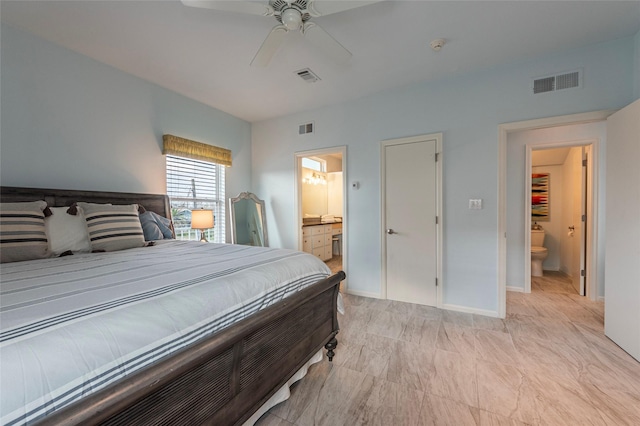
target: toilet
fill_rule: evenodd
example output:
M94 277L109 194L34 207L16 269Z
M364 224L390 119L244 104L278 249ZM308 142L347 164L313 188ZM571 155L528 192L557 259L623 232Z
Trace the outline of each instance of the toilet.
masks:
M540 226L540 229L531 229L531 275L537 277L543 276L543 272L542 263L546 258L548 254L547 248L543 246L545 236L545 232Z

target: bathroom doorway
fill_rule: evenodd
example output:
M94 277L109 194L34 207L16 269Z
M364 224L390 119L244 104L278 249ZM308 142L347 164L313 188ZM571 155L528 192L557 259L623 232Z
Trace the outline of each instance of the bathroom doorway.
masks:
M526 229L543 231L544 239L543 245L546 255L542 263L543 275L552 271L564 274L570 281L575 294L586 296L589 267L592 261L589 229L593 227L593 145L597 141L583 141L556 144L526 145L526 194L531 194L531 201L525 211L525 219ZM525 271L525 292L531 292L531 273L536 270L531 262L524 265L529 267L529 271ZM531 259L532 240L525 244L525 258Z
M346 147L338 147L325 149L301 152L295 153L296 197L297 215L296 224L298 239L298 249L315 255L325 262L334 273L340 270L346 270L347 245L346 232L347 221L346 208ZM346 282L342 284L346 287Z
M588 262L586 274L586 294L593 302L604 297L604 238L601 238L604 227L604 215L599 215L599 210L604 211L604 200L598 196L604 185L604 174L599 169L601 155L607 140L607 118L613 111L599 111L538 119L502 124L498 126L498 244L498 317L502 318L506 317L506 301L507 291L529 292L531 288L531 276L525 272L525 266L529 272L531 258L529 252L531 234L530 229L530 216L526 211L530 208L531 196L527 191L525 167L528 163L525 159L525 144L558 147L559 143L550 143L550 141L563 141L568 145L584 145L586 140L590 140L592 145L591 185L592 201L590 224L588 231L588 254L593 261ZM570 141L583 141L578 143Z

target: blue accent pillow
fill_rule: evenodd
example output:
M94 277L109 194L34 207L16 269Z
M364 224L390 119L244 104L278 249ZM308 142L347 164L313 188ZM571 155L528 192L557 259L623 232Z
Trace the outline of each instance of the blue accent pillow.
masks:
M152 211L147 211L139 215L144 235L145 241L152 241L166 239L173 239L173 234L170 227L172 221Z

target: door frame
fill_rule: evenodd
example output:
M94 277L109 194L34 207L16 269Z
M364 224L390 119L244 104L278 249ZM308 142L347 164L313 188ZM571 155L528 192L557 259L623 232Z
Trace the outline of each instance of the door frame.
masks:
M390 139L381 141L380 146L380 213L381 220L380 224L381 252L381 298L387 299L387 286L386 271L387 247L385 234L386 224L386 169L385 148L388 146L406 144L435 140L436 144L436 215L438 219L436 226L436 277L438 285L436 291L436 307L441 309L444 283L442 272L442 263L443 243L442 232L443 228L442 197L442 166L443 162L442 147L442 132L395 139Z
M524 293L531 293L531 242L530 238L531 220L531 200L526 195L531 193L532 151L560 148L579 147L591 147L592 154L587 163L588 183L582 182L581 189L587 198L586 203L587 209L585 213L587 220L583 228L587 233L587 238L582 237L581 250L586 253L585 264L585 273L586 277L585 288L585 296L591 298L593 294L597 294L597 262L593 261L597 258L597 237L598 209L594 207L598 205L598 178L599 162L598 153L600 148L598 139L584 139L586 140L563 141L544 143L525 144L525 150L525 232Z
M295 219L294 224L297 237L297 246L299 251L303 250L302 220L303 216L302 207L302 167L301 163L303 157L310 157L341 153L342 157L343 197L342 201L343 205L342 238L342 268L345 273L347 272L348 242L348 219L348 204L347 200L348 196L347 185L347 145L341 146L303 151L294 152L294 172L295 170L294 191ZM349 274L342 284L345 293L348 288L348 282Z
M507 220L506 191L507 163L507 150L508 134L517 131L539 129L574 124L582 124L607 120L608 116L612 114L615 110L602 110L591 112L567 115L500 124L498 128L498 227L497 231L498 251L498 275L497 279L498 313L498 318L506 318L506 244L507 240L506 229ZM597 292L593 291L590 297L595 297Z

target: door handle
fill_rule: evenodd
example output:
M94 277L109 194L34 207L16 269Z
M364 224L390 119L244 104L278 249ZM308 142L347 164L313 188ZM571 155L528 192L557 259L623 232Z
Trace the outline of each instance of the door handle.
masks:
M386 230L386 233L389 235L396 234L398 233L394 231L394 230L390 228Z

